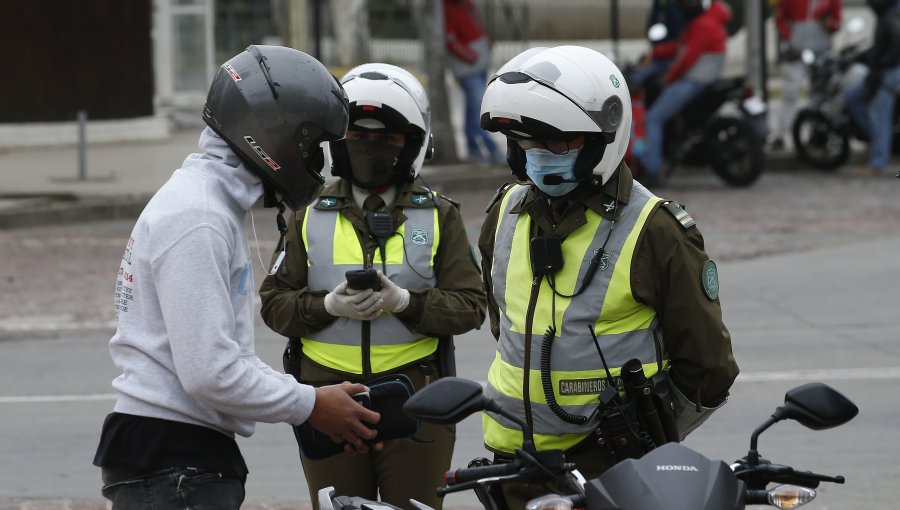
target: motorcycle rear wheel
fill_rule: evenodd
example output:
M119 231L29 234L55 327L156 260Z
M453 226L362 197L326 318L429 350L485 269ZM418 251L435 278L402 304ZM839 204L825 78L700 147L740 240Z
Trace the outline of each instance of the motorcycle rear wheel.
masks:
M763 169L763 158L762 141L753 126L743 119L732 117L719 117L713 124L709 134L710 146L711 166L714 172L724 181L731 186L740 187L748 186L755 182L761 174Z
M792 125L792 135L796 154L801 161L820 170L833 171L844 165L850 156L849 135L837 127L820 112L812 109L805 108L798 112Z

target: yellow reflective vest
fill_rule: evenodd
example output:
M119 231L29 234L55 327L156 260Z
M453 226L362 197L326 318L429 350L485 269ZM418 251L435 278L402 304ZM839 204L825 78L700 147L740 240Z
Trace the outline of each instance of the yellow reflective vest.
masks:
M362 374L365 356L374 375L407 365L428 356L437 350L438 338L424 336L408 328L402 321L391 314L386 313L371 322L371 335L368 352L362 348L362 322L341 316L327 327L301 339L303 354L320 365L347 373ZM366 264L364 251L353 225L335 209L319 209L312 205L307 207L301 231L302 239L307 251L308 289L330 291L345 280L347 270L364 268ZM436 283L434 259L440 240L437 208L408 208L403 211L407 219L388 240L385 249L385 275L402 288L433 288ZM379 270L382 266L382 254L376 251L372 265Z
M519 185L510 189L503 199L495 236L491 277L493 293L500 314L500 335L495 359L489 371L486 394L525 421L528 406L536 446L539 450L572 448L598 427L598 395L606 386L607 376L589 329L593 329L614 380L619 377L621 366L630 359L639 358L649 379L668 365L655 310L635 301L632 294L630 272L636 243L654 206L662 200L640 186L635 186L610 235L610 222L590 209L585 212L587 222L562 241L564 265L554 276L554 286L559 294L570 296L578 292L594 254L601 258L598 267L585 291L574 297L555 296L546 278L538 279L533 276L529 248L533 222L527 213L510 214L512 207L522 199L529 187ZM511 453L522 446L522 433L514 422L493 413L483 413L483 435L486 446L494 451ZM560 419L548 403L541 383L541 340L551 324L556 326L556 336L552 342L549 378L556 403L568 413L592 418L579 425ZM529 367L525 366L527 343L530 344ZM609 238L601 256L600 249L609 234Z

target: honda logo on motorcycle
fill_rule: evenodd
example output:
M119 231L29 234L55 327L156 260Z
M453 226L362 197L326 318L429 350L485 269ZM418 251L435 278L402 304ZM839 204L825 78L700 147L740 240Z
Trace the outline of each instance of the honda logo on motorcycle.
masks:
M695 466L683 465L657 465L656 468L657 471L681 471L700 472Z

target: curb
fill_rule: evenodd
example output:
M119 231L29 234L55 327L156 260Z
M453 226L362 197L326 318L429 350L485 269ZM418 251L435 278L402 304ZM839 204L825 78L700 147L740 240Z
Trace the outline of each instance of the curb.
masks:
M27 194L0 196L0 230L96 221L137 218L154 193L108 196L58 194ZM494 190L504 183L515 181L508 168L496 166L477 166L465 164L426 166L420 176L425 185L453 198L454 194L470 191ZM801 163L790 154L766 154L765 171L788 171L802 168Z
M58 196L42 197L38 196L22 199L18 205L0 209L0 229L10 229L46 225L50 224L55 225L92 221L126 218L136 218L146 205L152 195L125 195L109 197L69 197L61 200Z

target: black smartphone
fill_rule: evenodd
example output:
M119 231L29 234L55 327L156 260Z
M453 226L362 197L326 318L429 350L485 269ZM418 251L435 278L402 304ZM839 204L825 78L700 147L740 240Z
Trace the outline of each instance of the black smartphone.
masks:
M357 270L351 270L346 272L345 275L349 288L359 290L371 289L377 291L382 288L380 280L375 269L359 269Z

